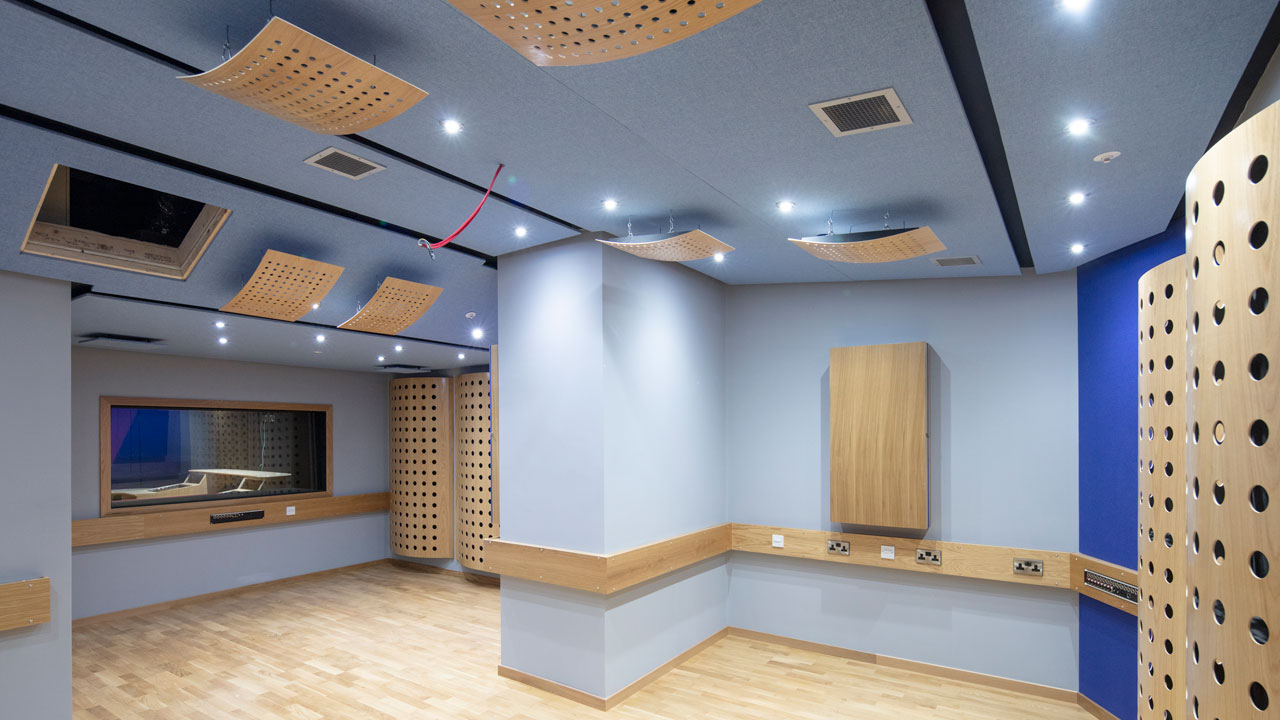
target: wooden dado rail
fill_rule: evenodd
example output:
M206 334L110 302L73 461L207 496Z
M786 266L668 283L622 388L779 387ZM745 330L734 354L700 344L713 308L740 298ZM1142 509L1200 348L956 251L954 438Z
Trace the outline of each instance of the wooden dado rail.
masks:
M29 580L0 584L0 631L27 627L50 622L50 611L51 591L49 578L38 578Z
M295 502L282 502L275 499L260 505L247 505L230 508L217 508L197 507L134 515L117 515L72 521L72 546L77 547L172 536L222 531L388 511L389 503L388 492L300 499ZM264 518L223 524L210 524L210 515L222 511L263 510ZM286 505L295 508L295 515L286 515Z
M603 555L517 543L494 538L486 541L487 568L498 574L599 593L610 594L732 550L815 560L1075 590L1135 615L1137 606L1082 584L1085 567L1136 586L1136 572L1075 553L800 529L729 523L624 551ZM1014 574L1013 567L1017 558L1042 561L1044 572L1041 576ZM941 565L916 562L917 548L941 554ZM827 553L827 540L837 540L849 543L849 556ZM882 546L894 546L894 559L881 559ZM773 535L783 535L784 547L772 547Z

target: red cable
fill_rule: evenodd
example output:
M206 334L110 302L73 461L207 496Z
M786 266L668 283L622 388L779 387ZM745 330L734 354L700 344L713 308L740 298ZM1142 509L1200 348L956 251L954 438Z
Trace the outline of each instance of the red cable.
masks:
M478 214L490 195L498 177L504 165L500 163L484 196L477 207L461 226L445 238L437 243L428 243L424 238L420 238L419 243L420 247L427 248L432 250L441 248L449 243L465 230Z

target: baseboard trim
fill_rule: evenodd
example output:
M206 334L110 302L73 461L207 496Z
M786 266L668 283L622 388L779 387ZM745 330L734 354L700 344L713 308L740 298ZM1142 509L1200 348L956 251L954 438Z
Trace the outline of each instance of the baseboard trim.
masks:
M1090 699L1075 691L971 671L822 644L779 635L729 626L705 639L607 698L588 693L545 678L502 665L498 666L498 675L600 710L609 710L622 703L632 695L725 637L738 637L842 658L854 661L884 666L1062 702L1080 706L1100 720L1117 720Z
M955 668L815 643L779 635L733 627L728 627L728 635L762 641L872 664L901 669L942 678L960 681L1074 704L1078 703L1077 692L1061 688Z
M1095 717L1098 720L1118 720L1117 716L1114 715L1098 704L1086 695L1078 692L1076 695L1076 699L1078 706Z
M375 560L268 581L137 607L77 619L72 622L73 629L96 624L120 620L156 611L171 609L186 605L299 582L362 568L379 565L389 565L401 569L432 573L458 575L470 582L485 585L498 586L501 578L418 564L394 558L383 558Z

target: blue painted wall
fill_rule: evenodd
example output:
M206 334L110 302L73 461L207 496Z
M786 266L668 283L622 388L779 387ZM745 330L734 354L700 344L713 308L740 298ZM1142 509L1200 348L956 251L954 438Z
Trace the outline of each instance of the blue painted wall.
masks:
M1137 564L1137 442L1138 408L1133 400L1137 395L1136 288L1139 277L1153 267L1185 251L1182 223L1177 223L1168 230L1077 268L1077 300L1079 391L1079 552L1132 568ZM1136 717L1137 622L1133 616L1082 596L1079 604L1080 691L1123 720Z

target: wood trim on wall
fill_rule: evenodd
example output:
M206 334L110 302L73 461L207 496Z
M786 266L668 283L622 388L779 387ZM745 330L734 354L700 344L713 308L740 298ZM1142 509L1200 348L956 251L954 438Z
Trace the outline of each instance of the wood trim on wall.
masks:
M1098 720L1118 720L1118 718L1083 693L1076 692L1076 701L1078 706Z
M170 398L99 396L99 511L102 518L109 516L173 512L191 507L208 508L226 508L242 506L257 506L265 503L296 502L303 498L333 497L334 491L333 448L333 405L253 401L234 401ZM111 504L111 447L110 408L114 405L153 407L224 409L239 410L267 410L324 413L326 425L325 470L325 489L292 495L197 501L134 507L113 508Z
M365 494L328 497L301 497L289 503L296 511L294 515L287 515L285 502L244 503L244 509L261 509L266 514L260 519L220 524L210 524L210 515L226 511L225 508L211 508L207 505L186 509L174 509L161 513L112 515L108 517L72 521L72 547L78 547L172 536L218 532L270 525L284 524L351 515L385 512L389 510L389 493L382 492Z
M49 622L51 618L51 587L49 578L43 577L33 579L0 584L0 631L29 627Z
M1139 586L1139 577L1136 571L1089 556L1078 553L1072 553L1071 568L1071 587L1079 593L1115 608L1136 616L1138 612L1137 604L1115 596L1084 584L1084 570L1091 570L1134 586Z

